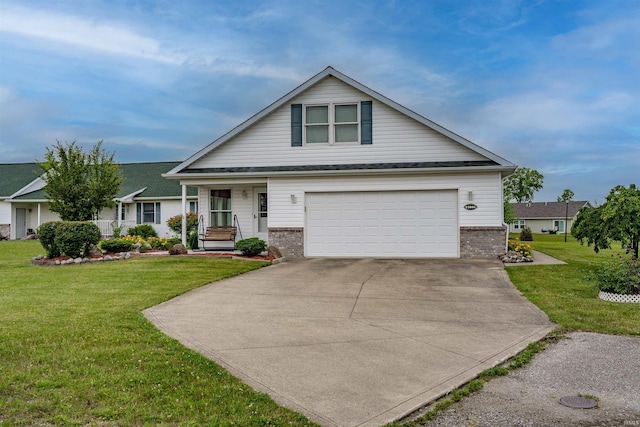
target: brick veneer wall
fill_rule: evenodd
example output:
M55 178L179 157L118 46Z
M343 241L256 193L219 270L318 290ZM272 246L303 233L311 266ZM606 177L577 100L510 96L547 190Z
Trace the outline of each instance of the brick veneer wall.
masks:
M269 244L278 248L284 257L291 258L300 258L304 257L304 227L276 227L268 229L268 240Z
M460 227L460 258L495 258L501 253L505 252L506 227L500 226L489 227L487 226L471 226L467 227Z

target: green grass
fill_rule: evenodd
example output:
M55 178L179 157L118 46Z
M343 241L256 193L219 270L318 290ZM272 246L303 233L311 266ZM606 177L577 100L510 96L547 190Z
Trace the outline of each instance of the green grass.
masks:
M0 425L5 426L21 425L108 426L144 426L254 425L263 426L290 425L313 425L306 417L277 405L268 395L254 391L216 364L161 333L140 314L142 310L207 283L262 267L266 263L197 257L170 257L137 259L107 263L53 267L35 267L30 265L30 257L44 252L38 242L13 242L0 242Z
M552 321L567 331L583 331L613 334L640 335L640 307L636 304L607 302L597 298L598 290L594 282L587 280L585 276L602 262L614 255L624 253L621 249L602 250L597 255L591 247L581 245L570 235L564 243L564 235L546 235L534 234L532 245L534 249L566 262L566 265L550 265L507 267L506 269L513 284L532 302L547 314Z

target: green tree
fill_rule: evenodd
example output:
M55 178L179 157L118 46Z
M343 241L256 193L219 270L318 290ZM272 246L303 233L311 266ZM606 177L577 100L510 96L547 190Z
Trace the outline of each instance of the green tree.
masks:
M533 201L534 193L542 189L544 176L541 173L534 169L524 168L518 167L515 172L504 180L504 199L506 203L514 200L519 203Z
M63 221L86 221L95 218L102 209L115 206L114 198L118 191L123 180L119 165L114 162L112 153L108 153L101 148L101 140L86 154L75 142L63 144L57 141L55 145L47 150L44 161L38 163L43 172L42 176L46 184L44 190L51 210L58 213Z
M632 183L629 188L619 185L613 188L602 205L595 208L587 208L579 211L570 233L582 243L585 239L590 247L592 244L596 253L601 249L608 249L612 240L621 242L622 246L631 248L637 260L639 253L640 229L640 190Z
M557 201L560 202L565 202L573 200L573 199L575 195L573 191L569 189L565 189L562 194L562 195L557 198Z

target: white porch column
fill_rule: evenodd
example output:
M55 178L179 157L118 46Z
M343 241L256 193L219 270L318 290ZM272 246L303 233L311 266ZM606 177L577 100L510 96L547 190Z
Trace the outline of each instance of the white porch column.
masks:
M182 186L182 234L181 232L182 238L182 244L186 247L187 238L186 234L187 226L187 219L186 215L187 211L187 186L183 184Z
M38 228L41 224L41 203L38 203L37 206L37 226Z
M122 201L121 199L118 203L117 214L117 226L120 227L121 227L122 219Z

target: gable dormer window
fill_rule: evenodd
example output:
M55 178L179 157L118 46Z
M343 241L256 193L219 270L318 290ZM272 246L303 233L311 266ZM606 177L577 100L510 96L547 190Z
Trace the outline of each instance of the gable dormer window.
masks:
M330 145L348 143L368 145L372 144L372 101L362 101L360 102L332 103L328 104L291 104L291 146L298 147L305 145L326 144Z

